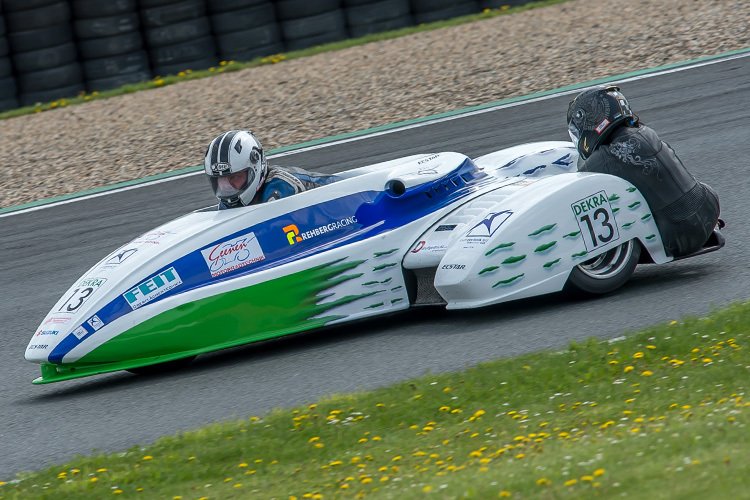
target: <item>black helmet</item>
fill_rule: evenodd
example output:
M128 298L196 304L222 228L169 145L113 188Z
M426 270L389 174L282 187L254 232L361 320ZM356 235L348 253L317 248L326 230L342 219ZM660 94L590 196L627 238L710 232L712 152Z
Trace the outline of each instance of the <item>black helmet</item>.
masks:
M578 95L570 104L567 115L567 120L569 133L581 156L585 161L616 126L634 116L626 99L622 94L618 86L608 86L587 90Z

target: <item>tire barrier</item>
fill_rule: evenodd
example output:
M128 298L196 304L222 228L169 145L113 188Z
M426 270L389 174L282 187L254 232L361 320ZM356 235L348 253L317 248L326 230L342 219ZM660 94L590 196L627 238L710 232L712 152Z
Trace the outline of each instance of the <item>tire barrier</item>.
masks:
M218 64L214 39L211 35L210 23L206 13L206 3L202 0L180 0L168 2L164 0L139 0L141 7L140 13L143 26L143 32L149 51L152 73L156 75L164 76L188 70L202 70Z
M221 61L243 61L323 44L494 9L525 4L531 0L0 0L0 112L18 107L73 97L82 93L108 90L161 76L214 67Z
M281 27L282 34L287 50L297 50L342 40L348 38L344 13L341 7L341 0L276 0L275 4Z
M410 12L409 0L343 0L347 23L351 37L356 38L375 33L403 28L415 24Z
M10 44L12 64L17 86L19 105L28 105L73 96L85 91L81 66L78 59L71 26L71 7L68 2L57 0L6 0L3 5L7 34Z
M149 79L151 75L147 55L142 49L143 44L140 29L140 18L138 14L136 0L103 1L99 0L72 0L74 33L78 42L78 49L86 82L87 91L91 92L107 90Z
M285 47L281 40L281 34L273 2L266 0L223 0L209 2L211 26L216 40L219 59L223 61L247 61L255 58L283 52Z

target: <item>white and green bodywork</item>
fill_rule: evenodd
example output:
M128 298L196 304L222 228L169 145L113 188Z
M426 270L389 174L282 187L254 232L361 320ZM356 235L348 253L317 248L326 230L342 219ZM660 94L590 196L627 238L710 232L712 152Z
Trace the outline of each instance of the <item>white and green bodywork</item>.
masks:
M472 308L561 290L573 267L636 237L657 264L669 261L646 202L633 186L619 178L600 174L574 173L578 154L569 142L543 142L507 149L472 160L456 152L417 155L341 173L337 182L267 204L229 210L197 211L159 227L114 251L86 272L57 302L36 331L25 352L26 360L42 364L42 376L33 383L45 383L124 369L131 369L410 307L416 292L410 273L426 271L435 278L432 285L448 308Z

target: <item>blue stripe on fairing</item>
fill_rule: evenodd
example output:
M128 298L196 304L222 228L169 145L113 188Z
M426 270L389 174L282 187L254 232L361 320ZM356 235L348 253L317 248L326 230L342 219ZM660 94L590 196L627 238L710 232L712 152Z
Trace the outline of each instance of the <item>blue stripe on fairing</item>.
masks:
M356 193L291 212L246 228L215 241L168 264L144 280L132 285L136 286L174 266L183 284L156 298L142 307L168 297L207 285L272 268L342 246L351 244L403 226L428 215L474 192L479 186L478 181L487 177L486 173L479 171L470 159L466 159L460 166L449 174L435 181L408 188L404 194L395 198L381 191L368 191ZM213 279L200 251L250 232L254 232L265 256L264 260L222 275ZM341 220L356 217L356 222L290 245L284 228L293 223L302 234ZM54 348L48 357L50 363L61 363L63 356L95 332L85 321L82 325L88 333L80 340L71 333ZM106 324L132 311L124 297L120 295L95 313Z

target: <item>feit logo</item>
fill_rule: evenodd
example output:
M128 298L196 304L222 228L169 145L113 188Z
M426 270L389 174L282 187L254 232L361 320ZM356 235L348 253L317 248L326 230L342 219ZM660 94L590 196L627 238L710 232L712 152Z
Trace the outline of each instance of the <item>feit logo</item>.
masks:
M123 294L123 296L133 310L151 301L170 290L182 284L182 280L174 268L170 267Z
M299 231L296 225L291 224L281 229L285 232L290 245L292 245L296 242L300 242L304 240L299 236Z

